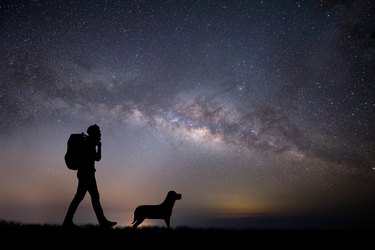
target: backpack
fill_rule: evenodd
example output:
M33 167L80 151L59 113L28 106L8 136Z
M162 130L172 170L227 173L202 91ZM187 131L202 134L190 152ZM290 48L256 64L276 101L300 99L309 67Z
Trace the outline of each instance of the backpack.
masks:
M70 135L68 140L67 143L67 150L65 155L64 158L66 165L70 170L78 170L79 166L82 164L84 156L85 143L87 135L86 136L83 132L81 133L74 133Z

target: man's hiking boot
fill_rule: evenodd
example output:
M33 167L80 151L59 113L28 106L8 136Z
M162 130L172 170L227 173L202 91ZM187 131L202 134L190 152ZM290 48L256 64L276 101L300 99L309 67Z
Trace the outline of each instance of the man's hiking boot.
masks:
M118 222L114 222L107 220L102 222L101 221L100 226L106 228L110 228L116 225L117 223Z

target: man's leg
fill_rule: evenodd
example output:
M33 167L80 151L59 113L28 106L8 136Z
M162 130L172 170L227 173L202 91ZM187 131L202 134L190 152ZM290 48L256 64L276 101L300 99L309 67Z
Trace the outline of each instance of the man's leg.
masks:
M69 206L67 213L64 219L63 226L75 226L73 222L73 218L76 211L79 205L84 198L87 191L87 188L84 181L80 181L79 179L77 190L75 195Z
M117 224L117 222L113 222L108 220L107 219L104 215L104 214L100 201L100 196L98 190L96 180L94 175L92 179L91 177L89 184L88 191L91 197L91 199L92 205L98 221L101 226L107 227L111 227Z

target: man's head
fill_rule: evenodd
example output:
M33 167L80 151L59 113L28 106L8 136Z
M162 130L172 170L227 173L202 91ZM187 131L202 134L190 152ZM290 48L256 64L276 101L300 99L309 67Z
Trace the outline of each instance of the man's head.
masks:
M94 138L96 138L100 140L101 136L100 127L96 124L89 126L87 130L88 135Z

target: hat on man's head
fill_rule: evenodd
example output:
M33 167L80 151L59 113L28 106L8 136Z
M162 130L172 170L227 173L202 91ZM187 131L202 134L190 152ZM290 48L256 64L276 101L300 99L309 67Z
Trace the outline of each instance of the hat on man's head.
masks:
M100 127L96 124L89 126L87 130L88 135L92 135L96 133L100 132Z

